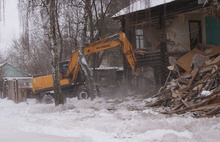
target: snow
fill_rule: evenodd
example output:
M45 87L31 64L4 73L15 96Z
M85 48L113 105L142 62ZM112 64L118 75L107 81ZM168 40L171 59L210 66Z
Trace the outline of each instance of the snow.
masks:
M0 99L0 142L45 142L53 141L54 142L178 142L215 142L219 141L220 137L219 133L220 129L220 118L203 118L197 119L190 116L193 114L177 115L168 116L158 113L158 109L145 107L144 101L132 97L128 97L125 99L111 99L97 98L93 101L87 100L78 101L76 98L68 99L66 104L55 108L54 104L36 104L34 99L28 99L27 102L16 104L10 100L6 99Z
M95 69L98 70L112 70L123 71L124 70L123 67L109 67L101 65L99 65L101 66Z
M146 0L137 0L137 1L131 4L127 7L121 10L112 17L116 17L121 16L126 14L135 12L149 8L155 7L161 5L165 3L168 3L176 0L148 0L150 1Z
M208 96L212 94L214 92L211 91L203 90L201 93L202 96Z

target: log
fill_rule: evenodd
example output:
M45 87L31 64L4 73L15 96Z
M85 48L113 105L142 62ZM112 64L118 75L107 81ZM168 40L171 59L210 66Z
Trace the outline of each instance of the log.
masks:
M181 99L181 101L186 107L190 108L190 106L186 100Z
M203 111L201 110L205 111L218 107L220 107L220 103L216 104L213 104L199 107L192 109L190 109L191 112L196 111Z
M192 73L193 75L189 82L190 83L186 86L189 88L191 87L192 82L193 82L195 77L197 74L199 70L199 68L197 68L193 70Z
M218 95L214 96L213 96L205 100L203 100L203 101L189 107L187 107L177 110L169 112L165 112L166 114L170 114L179 113L183 111L187 111L185 110L196 108L202 105L204 105L208 103L212 100L216 98L217 96Z
M215 108L212 110L206 113L208 115L213 115L219 112L220 110L220 105L218 106L214 106L218 108Z

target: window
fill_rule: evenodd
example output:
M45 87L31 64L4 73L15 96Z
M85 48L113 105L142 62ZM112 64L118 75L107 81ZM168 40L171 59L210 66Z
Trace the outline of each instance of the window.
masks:
M136 43L136 48L142 49L143 47L144 49L144 42L143 29L135 29Z
M202 43L202 32L201 25L201 21L190 20L189 23L189 27L190 39L190 43L191 49L195 48L198 44L198 43Z

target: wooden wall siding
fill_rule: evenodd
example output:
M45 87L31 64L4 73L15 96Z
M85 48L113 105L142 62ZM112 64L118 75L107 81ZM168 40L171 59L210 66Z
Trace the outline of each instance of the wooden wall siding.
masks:
M161 44L159 50L152 52L150 52L142 56L143 55L136 55L137 59L137 67L144 67L144 68L148 67L152 67L154 70L155 77L155 81L157 85L163 85L165 82L167 76L168 70L167 71L168 61L168 55L166 51L166 44Z
M98 83L100 87L107 87L107 86L109 87L111 85L116 85L117 81L117 69L108 69L110 70L106 69L106 70L104 69L100 69L102 70L97 70L95 71L95 75L94 79L95 77L95 82L97 82Z
M3 91L4 89L3 94L6 98L7 96L9 100L13 100L16 103L18 103L26 101L28 95L31 95L27 93L32 93L30 92L30 88L29 84L31 83L31 79L19 80L14 79L12 80L7 80L4 82Z
M148 67L152 67L154 70L155 80L156 84L160 85L162 82L161 83L161 78L162 74L161 69L162 62L160 50L156 50L158 51L151 52L147 54L144 55L140 55L136 54L137 62L137 68L141 68L141 67L145 68Z
M8 93L8 99L12 100L16 103L17 103L21 102L26 101L26 92L25 94L22 88L19 88L19 85L18 80L11 80L9 81L8 82L8 88L7 93L8 91L7 95Z

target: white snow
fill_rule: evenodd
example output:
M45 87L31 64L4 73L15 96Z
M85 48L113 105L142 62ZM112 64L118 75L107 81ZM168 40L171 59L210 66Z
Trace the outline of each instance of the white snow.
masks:
M101 66L95 69L98 70L118 70L116 71L122 70L120 71L124 70L123 67L109 67L101 65L99 65Z
M197 119L190 116L191 114L169 116L158 113L156 109L146 107L144 102L133 97L129 97L123 100L114 100L116 99L109 100L100 98L96 98L94 101L86 100L78 101L76 98L68 99L66 104L62 106L56 107L52 104L37 104L34 99L28 99L27 102L17 104L7 99L0 99L0 142L178 142L217 142L220 138L219 131L220 133L220 118L203 118Z
M116 17L121 16L126 14L135 12L146 9L154 7L161 5L165 3L169 3L173 1L176 1L174 0L148 0L150 1L146 0L137 0L137 1L133 3L121 10L112 17Z
M203 90L201 93L202 96L208 96L212 94L214 92L211 91Z

